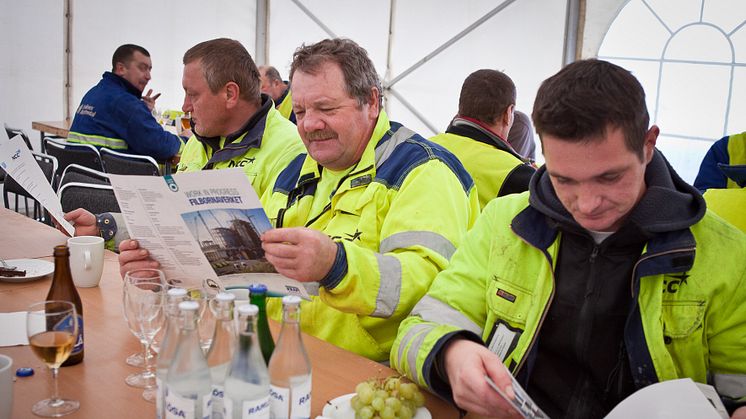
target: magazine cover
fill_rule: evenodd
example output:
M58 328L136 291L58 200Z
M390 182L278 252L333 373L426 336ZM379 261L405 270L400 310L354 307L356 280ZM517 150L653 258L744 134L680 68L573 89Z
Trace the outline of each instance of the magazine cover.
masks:
M305 299L309 298L303 284L278 274L264 256L260 235L272 227L252 186L241 168L181 173L161 177L143 176L109 175L130 236L138 241L141 247L147 249L155 260L159 261L169 283L186 287L193 287L205 284L215 288L228 288L241 287L253 283L264 283L273 295L297 295Z

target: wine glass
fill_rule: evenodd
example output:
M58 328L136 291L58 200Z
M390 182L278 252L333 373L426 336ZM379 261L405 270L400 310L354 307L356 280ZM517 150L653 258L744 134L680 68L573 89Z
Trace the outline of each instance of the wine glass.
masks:
M125 380L128 385L146 389L142 396L148 401L154 401L156 393L148 390L155 389L156 383L150 347L156 334L160 329L164 320L163 306L166 286L163 272L156 269L140 269L127 272L124 279L123 296L124 315L132 332L142 343L145 362L144 371L128 375Z
M198 332L200 339L200 343L201 347L205 353L209 350L214 332L216 323L216 319L215 314L211 306L211 303L219 291L206 285L202 285L204 286L188 288L188 294L191 300L199 302L198 317Z
M28 309L26 326L28 339L33 352L38 357L52 370L53 390L51 398L39 401L31 408L34 414L45 417L59 417L77 411L80 405L77 400L60 399L58 392L58 372L60 366L70 355L78 337L79 327L77 313L75 307L71 302L54 300L33 303Z

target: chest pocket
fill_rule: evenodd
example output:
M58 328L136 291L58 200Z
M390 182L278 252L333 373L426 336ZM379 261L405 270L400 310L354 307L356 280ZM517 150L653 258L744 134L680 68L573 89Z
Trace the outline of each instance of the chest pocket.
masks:
M501 321L505 322L513 328L524 329L527 321L528 314L534 299L532 291L519 285L494 275L487 290L488 314L488 324L492 324L496 321Z
M702 300L684 300L680 301L662 301L662 315L664 339L666 343L679 343L693 339L697 342L701 342L703 320L705 309L705 302Z

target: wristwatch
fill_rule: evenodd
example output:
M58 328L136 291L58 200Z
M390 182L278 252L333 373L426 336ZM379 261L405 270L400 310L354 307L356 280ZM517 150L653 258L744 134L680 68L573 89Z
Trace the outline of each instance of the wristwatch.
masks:
M113 216L109 213L104 213L96 215L96 223L99 230L100 236L106 240L111 240L117 232L117 224Z

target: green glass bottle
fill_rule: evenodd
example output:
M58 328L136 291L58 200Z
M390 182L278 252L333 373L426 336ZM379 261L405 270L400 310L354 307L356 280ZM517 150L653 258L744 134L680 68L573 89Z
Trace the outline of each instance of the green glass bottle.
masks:
M257 334L263 358L266 364L269 364L269 361L275 346L273 338L269 328L266 310L267 287L263 284L252 284L249 286L250 296L250 303L258 307L257 328Z

